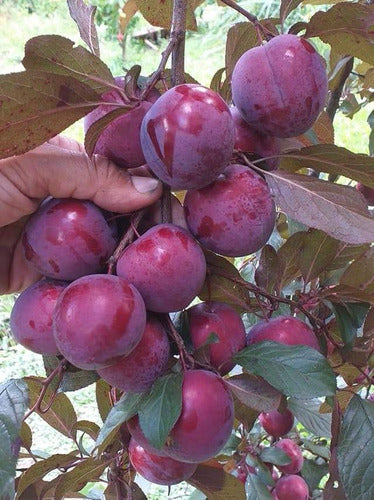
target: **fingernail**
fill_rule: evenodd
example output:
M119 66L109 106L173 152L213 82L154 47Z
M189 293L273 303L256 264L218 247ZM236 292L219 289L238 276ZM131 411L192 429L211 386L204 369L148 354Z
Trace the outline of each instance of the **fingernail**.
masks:
M133 185L138 192L142 193L142 194L151 192L157 189L160 183L157 179L154 178L137 176L133 176L131 177L132 183Z

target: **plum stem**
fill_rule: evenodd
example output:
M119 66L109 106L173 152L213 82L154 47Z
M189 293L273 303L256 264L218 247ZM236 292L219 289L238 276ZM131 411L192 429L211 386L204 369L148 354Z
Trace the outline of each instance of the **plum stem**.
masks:
M274 36L265 26L263 26L256 16L250 13L242 7L238 5L232 0L220 0L225 4L234 10L238 12L248 19L254 26L256 30L257 35L260 45L263 41L262 36L264 36L266 40Z
M116 264L119 258L124 250L134 239L137 234L137 229L146 211L145 209L138 211L131 215L131 221L130 226L124 234L114 252L108 261L108 274L114 274Z
M170 56L172 54L172 86L177 85L184 82L184 56L185 34L186 15L187 5L187 0L173 0L173 10L171 28L169 42L163 53L158 67L151 77L150 77L141 94L140 100L142 100L160 79L163 73Z
M42 388L36 401L34 404L26 414L23 420L26 420L32 413L36 411L40 413L46 413L51 407L53 403L59 387L63 377L68 365L68 362L64 357L46 379L41 382ZM58 377L55 389L53 391L49 401L45 408L41 408L41 404L43 400L48 388L53 380L57 375Z

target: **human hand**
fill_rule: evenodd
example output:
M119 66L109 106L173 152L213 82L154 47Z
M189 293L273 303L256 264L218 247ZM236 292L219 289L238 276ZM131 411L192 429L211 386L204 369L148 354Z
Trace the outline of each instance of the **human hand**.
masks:
M119 213L128 213L154 203L162 194L162 185L157 179L130 174L126 171L118 168L106 158L95 156L90 159L80 143L58 135L56 138L23 155L0 160L0 294L12 293L23 289L38 279L38 274L31 268L24 257L20 238L25 224L32 213L36 211L42 200L49 196L57 198L72 198L90 200L103 209Z

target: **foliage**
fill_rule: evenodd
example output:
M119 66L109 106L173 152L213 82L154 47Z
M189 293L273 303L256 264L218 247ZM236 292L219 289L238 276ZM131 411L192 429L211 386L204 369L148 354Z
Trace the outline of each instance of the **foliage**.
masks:
M281 0L276 18L246 21L226 6L224 15L234 18L226 43L225 66L212 76L211 87L229 102L231 98L230 79L237 60L246 50L260 45L259 32L273 37L286 25L293 32L329 45L326 58L330 93L326 109L307 133L283 143L279 170L263 171L264 159L245 155L238 159L261 172L270 187L279 212L275 232L264 249L251 256L227 260L206 250L207 278L198 298L202 300L221 300L233 306L250 326L272 315L296 315L311 326L319 340L321 352L305 346L289 346L269 341L247 346L233 357L244 373L227 375L225 382L234 399L235 419L232 437L219 456L199 465L189 482L209 498L270 498L275 483L266 464L285 465L288 459L275 448L257 421L258 413L289 407L298 422L289 435L302 447L305 459L301 474L309 486L312 498L323 497L361 500L374 496L372 484L374 404L370 397L373 378L374 318L374 260L371 245L374 240L374 221L363 196L354 187L358 182L374 189L374 158L334 145L334 116L339 108L351 118L373 100L373 5L361 3L337 3L315 12L308 21L298 16L301 2ZM182 362L192 360L188 324L183 320L168 328L178 346L180 358L175 355L166 375L158 379L147 393L120 393L98 378L96 372L75 369L56 357L44 357L46 377L25 377L0 384L0 495L11 497L16 490L17 498L86 496L80 491L89 484L107 479L105 498L129 498L145 498L135 482L126 451L129 439L124 424L137 414L143 434L155 448L162 449L182 411ZM78 47L69 39L54 35L35 36L26 45L22 72L0 76L0 158L24 153L50 139L101 104L102 94L113 87L113 74L100 58L93 10L80 1L69 0L70 11L88 48ZM98 21L108 23L113 34L118 21L123 32L132 28L137 10L153 25L170 29L173 0L126 0L117 20L117 2L98 2ZM26 419L35 412L53 428L71 440L73 451L46 456L33 453L32 433ZM101 428L94 422L80 419L67 393L96 383L96 403L104 423ZM92 151L102 130L110 120L129 112L129 105L120 105L87 134L86 150ZM197 30L196 19L212 2L188 2L187 29ZM136 87L139 70L134 68L128 72L125 93ZM35 460L15 479L17 458ZM159 84L160 71L145 81ZM237 479L245 469L245 489ZM369 151L373 150L374 133L368 137ZM213 339L199 350L199 361Z

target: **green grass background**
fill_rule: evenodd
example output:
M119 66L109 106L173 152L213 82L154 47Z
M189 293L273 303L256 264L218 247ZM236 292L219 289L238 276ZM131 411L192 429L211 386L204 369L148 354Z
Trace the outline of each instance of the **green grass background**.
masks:
M76 25L70 18L64 0L0 0L0 49L1 73L23 71L22 61L25 42L31 37L43 34L59 34L81 43ZM235 22L242 21L238 14L228 9L223 9L212 1L196 12L200 32L188 34L186 49L186 71L203 84L208 85L216 70L224 66L225 38L228 29ZM14 301L14 296L2 296L0 302L0 382L12 377L17 378L28 375L44 375L41 357L15 345L11 339L8 325L10 312ZM109 29L104 25L100 25L99 30L102 57L115 75L123 74L125 68L129 68L134 64L141 64L145 75L150 74L156 68L167 41L162 41L156 50L150 49L141 42L130 41L127 46L125 62L122 57L122 51L115 35L115 29ZM351 120L338 111L334 122L336 143L355 152L368 153L368 138L370 131L366 119L373 106L362 109ZM34 434L33 449L49 454L67 452L71 449L71 442L45 424L38 416L33 415L29 420ZM80 418L93 420L100 424L100 420L95 403L94 386L69 394ZM172 488L169 496L167 489L143 483L149 499L170 498L189 498L193 490L184 485ZM279 2L261 2L241 1L239 3L261 17L276 15ZM78 140L83 140L83 122L79 121L67 130L66 134ZM312 7L303 7L294 14L290 22L308 20L313 11ZM140 15L133 30L138 31L147 25ZM89 498L101 498L101 490L96 487L89 492ZM327 47L320 43L319 48L326 53ZM193 498L198 499L200 495L195 491Z

